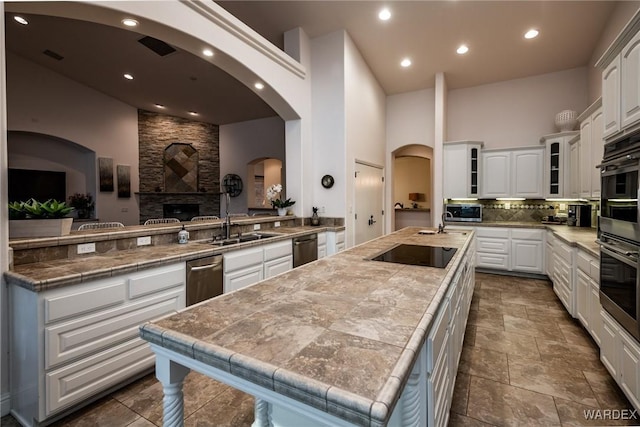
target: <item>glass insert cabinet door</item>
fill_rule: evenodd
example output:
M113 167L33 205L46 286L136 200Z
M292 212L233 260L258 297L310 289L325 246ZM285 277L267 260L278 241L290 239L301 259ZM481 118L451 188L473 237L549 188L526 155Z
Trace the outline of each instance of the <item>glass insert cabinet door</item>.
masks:
M478 195L478 168L479 152L478 148L471 148L470 153L470 159L471 163L470 168L470 194L474 195Z
M549 195L560 195L560 142L554 142L549 145L549 160L550 164L549 173Z

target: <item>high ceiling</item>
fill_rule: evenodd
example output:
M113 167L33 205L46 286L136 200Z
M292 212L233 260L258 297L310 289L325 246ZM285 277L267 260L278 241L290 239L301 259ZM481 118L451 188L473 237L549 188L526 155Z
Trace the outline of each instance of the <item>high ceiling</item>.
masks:
M300 26L312 40L342 28L347 31L386 93L393 94L433 87L435 72L444 72L450 89L461 88L568 69L587 65L616 2L606 1L447 1L223 1L219 4L273 43L283 48L283 32ZM196 119L218 124L230 123L275 115L274 111L250 90L224 72L199 57L179 50L162 58L137 42L145 35L109 26L34 14L24 15L31 23L26 26L17 24L12 17L24 7L24 3L6 3L6 46L8 50L138 108L154 111L156 102L167 106L165 113L190 118L186 111L197 111L199 115ZM393 16L386 22L378 20L377 14L384 5L389 7ZM525 41L522 34L530 28L540 29L539 38ZM471 50L465 55L457 55L454 49L465 42ZM65 57L59 61L43 54L46 49ZM404 57L412 58L412 66L404 69L399 64ZM123 81L123 69L136 76L133 81Z

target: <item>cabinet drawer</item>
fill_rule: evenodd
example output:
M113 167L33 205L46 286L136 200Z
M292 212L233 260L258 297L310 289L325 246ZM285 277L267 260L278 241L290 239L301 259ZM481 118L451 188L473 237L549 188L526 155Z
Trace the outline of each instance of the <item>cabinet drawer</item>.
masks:
M434 320L433 325L428 334L426 343L427 359L427 376L433 372L435 365L435 361L440 357L446 357L446 355L441 355L446 349L447 330L450 317L450 306L448 301L443 303L444 304Z
M141 272L130 275L128 283L129 298L134 299L146 295L158 292L172 287L181 286L186 282L185 263L183 262L177 264Z
M109 309L50 327L45 327L44 333L45 343L45 370L64 362L78 358L104 349L137 336L139 325L177 311L180 307L184 297L182 288L167 293L133 303Z
M572 248L567 245L556 240L556 244L554 246L554 253L556 257L559 257L572 264Z
M590 275L591 273L591 263L596 261L594 258L582 251L577 252L576 262L578 269L582 270L585 274Z
M487 254L478 252L476 257L477 261L476 265L479 267L490 268L504 270L508 270L509 266L509 260L508 255L500 254Z
M147 343L138 337L134 339L111 348L103 352L64 367L46 374L45 379L46 401L46 416L80 402L141 372L152 367L155 362L155 358Z
M600 280L600 268L599 261L592 261L590 267L590 276L599 286Z
M498 239L482 237L477 239L477 249L476 247L478 253L490 253L505 254L505 255L509 253L509 239Z
M53 291L44 298L44 316L45 324L64 319L77 316L86 313L124 303L126 299L126 295L125 278L105 281L104 285L90 288L86 285L80 285L78 290L69 295L69 290L63 289Z
M325 245L327 241L326 234L326 232L322 232L317 234L317 241L319 246L321 245Z
M286 240L280 242L268 244L263 247L264 251L264 261L269 261L275 259L284 257L292 254L292 240Z
M239 250L224 254L223 266L224 272L230 272L258 264L262 265L263 261L263 247L258 247L256 248L250 248Z
M534 240L542 242L544 237L544 230L540 229L526 229L512 229L511 234L511 239L530 240Z
M501 239L509 239L509 228L481 227L477 227L476 232L476 237L487 237Z
M264 262L264 278L266 279L288 271L293 268L293 260L292 255L290 255L277 259L272 260Z
M335 239L336 237L336 244L345 242L345 231L337 231L336 234Z

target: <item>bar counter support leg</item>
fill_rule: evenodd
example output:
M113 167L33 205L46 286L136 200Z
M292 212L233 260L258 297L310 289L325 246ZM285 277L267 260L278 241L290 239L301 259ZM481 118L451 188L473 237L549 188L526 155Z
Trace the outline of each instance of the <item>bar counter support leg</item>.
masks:
M186 376L191 370L162 356L156 354L156 376L163 386L164 397L163 398L163 427L184 427L184 412L183 383Z

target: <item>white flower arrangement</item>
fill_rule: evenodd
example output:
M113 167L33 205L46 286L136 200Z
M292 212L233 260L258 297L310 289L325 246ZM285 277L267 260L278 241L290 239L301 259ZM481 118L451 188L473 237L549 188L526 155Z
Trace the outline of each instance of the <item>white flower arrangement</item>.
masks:
M296 203L290 199L283 200L280 198L280 194L282 191L282 184L274 184L267 188L266 197L270 202L273 208L285 208L291 206Z

